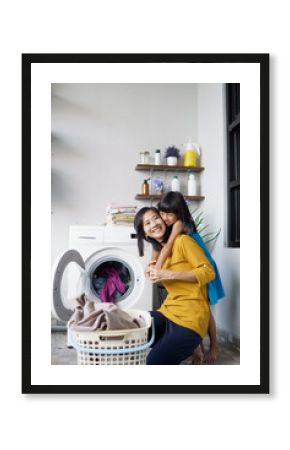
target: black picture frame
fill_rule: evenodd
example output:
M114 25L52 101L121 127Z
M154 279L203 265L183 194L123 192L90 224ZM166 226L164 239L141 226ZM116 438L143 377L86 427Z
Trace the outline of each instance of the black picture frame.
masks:
M72 394L196 394L269 394L269 58L269 54L160 54L35 54L22 54L22 393L43 394L63 393ZM260 269L260 383L253 385L244 384L234 385L109 385L42 385L32 384L31 377L31 210L31 68L34 63L41 64L52 63L56 64L109 63L156 63L160 64L173 63L201 63L205 64L232 63L258 64L260 69Z

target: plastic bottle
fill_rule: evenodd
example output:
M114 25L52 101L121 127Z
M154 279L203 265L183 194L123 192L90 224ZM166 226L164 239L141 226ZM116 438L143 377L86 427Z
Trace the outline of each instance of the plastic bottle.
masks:
M174 191L180 191L180 183L178 177L179 176L174 176L171 183L171 190Z
M161 153L159 149L158 148L155 152L155 165L160 165L161 163Z
M196 181L194 173L191 171L189 172L188 185L188 194L189 196L193 196L197 195L196 192Z
M149 195L149 185L147 179L145 179L141 187L142 196L143 195Z
M196 167L197 165L197 158L199 155L199 150L198 145L192 142L191 141L190 137L189 140L187 144L185 144L184 159L184 166L189 167L189 166Z

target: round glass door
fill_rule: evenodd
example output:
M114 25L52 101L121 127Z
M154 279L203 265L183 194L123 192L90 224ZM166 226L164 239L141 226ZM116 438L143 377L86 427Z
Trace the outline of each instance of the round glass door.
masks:
M86 268L86 276L81 277L80 281L82 285L82 290L90 300L94 300L100 302L109 302L117 304L122 309L132 308L136 307L143 292L145 281L144 270L137 257L119 248L112 247L100 250L91 255L85 262Z
M116 258L108 258L110 257L99 260L96 266L91 268L91 289L101 302L111 302L116 304L120 301L125 300L130 294L132 292L135 280L134 274L129 265L115 257Z

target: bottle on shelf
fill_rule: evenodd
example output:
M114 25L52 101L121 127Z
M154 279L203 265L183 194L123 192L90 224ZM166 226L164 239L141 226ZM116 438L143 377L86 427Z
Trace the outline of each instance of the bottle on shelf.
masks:
M157 149L155 152L155 165L160 165L161 163L161 154L160 149Z
M197 167L198 163L198 159L200 156L200 151L198 145L192 142L190 137L189 140L187 144L185 144L184 159L184 166L188 167L189 166Z
M171 190L174 191L178 191L179 193L180 189L180 183L178 177L179 176L174 176L172 179L171 186Z
M196 181L195 174L191 171L189 172L188 185L188 194L189 196L193 196L197 195Z
M141 187L141 191L142 195L149 195L149 185L147 179L145 179Z
M150 153L149 151L145 151L144 154L144 164L149 164L150 162Z
M140 164L145 164L145 161L144 152L140 152Z

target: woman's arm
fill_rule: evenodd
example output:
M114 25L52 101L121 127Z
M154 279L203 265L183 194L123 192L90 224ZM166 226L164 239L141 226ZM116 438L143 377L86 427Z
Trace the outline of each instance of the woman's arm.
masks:
M167 258L171 255L173 245L176 238L179 235L184 231L184 224L179 220L173 225L172 230L170 236L167 242L163 247L158 258L155 268L159 270L161 270L162 267Z

